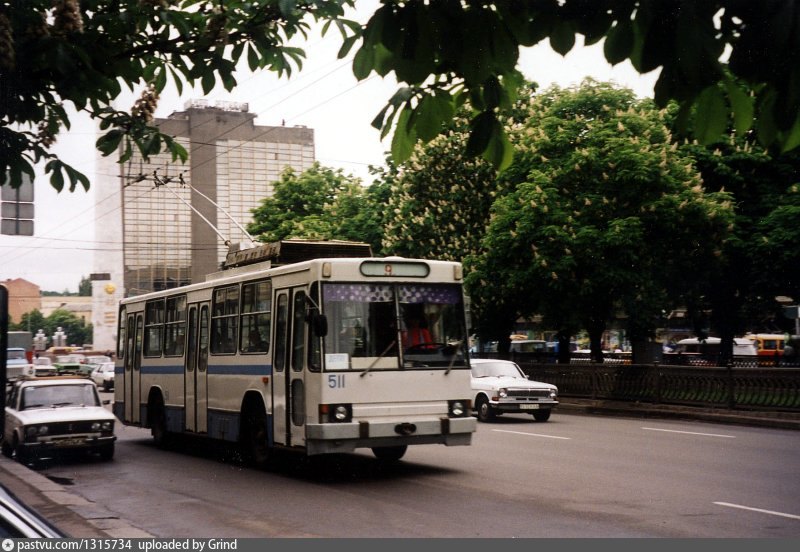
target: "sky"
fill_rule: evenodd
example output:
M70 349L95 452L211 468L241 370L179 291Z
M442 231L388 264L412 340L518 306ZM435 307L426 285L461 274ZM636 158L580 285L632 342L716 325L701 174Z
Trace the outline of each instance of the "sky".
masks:
M342 41L333 31L323 38L315 30L303 44L297 44L307 52L302 70L282 79L267 71L256 74L245 72L237 74L238 86L230 93L219 87L205 97L200 90L167 91L160 97L156 117L166 117L175 111L183 111L186 100L203 99L248 103L250 112L257 114L256 125L305 126L314 130L316 158L321 164L360 178L366 184L371 183L368 166L383 166L390 137L381 142L380 133L369 124L397 89L397 84L390 76L384 79L374 74L359 83L352 74L351 61L355 48L345 60L335 58ZM94 257L122 246L103 239L102 228L95 228L94 189L56 192L40 170L34 183L35 197L34 237L0 236L0 280L22 278L38 285L44 291L77 291L80 280L95 271ZM526 77L544 87L554 84L564 87L578 85L586 76L628 87L641 97L652 97L658 71L640 75L627 62L611 67L603 57L602 44L586 47L578 43L564 58L545 43L521 50L519 68ZM93 181L97 178L94 143L97 138L93 122L86 116L73 117L71 132L60 137L53 151ZM353 19L365 22L378 4L374 1L361 1ZM118 108L130 109L137 95L128 92L118 99Z

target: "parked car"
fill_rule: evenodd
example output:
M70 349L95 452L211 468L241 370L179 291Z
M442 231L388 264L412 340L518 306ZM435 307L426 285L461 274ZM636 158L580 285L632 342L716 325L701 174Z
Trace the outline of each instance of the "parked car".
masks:
M45 357L39 357L33 359L33 365L34 371L33 375L38 377L52 375L56 375L56 369L52 362L51 358Z
M10 347L7 348L6 377L8 381L15 380L24 376L28 376L33 374L33 368L31 364L29 364L26 356L26 352L24 348Z
M105 362L98 365L97 364L90 377L98 387L102 387L103 390L108 391L114 387L114 362Z
M557 397L558 391L557 387L551 384L530 380L516 363L505 360L472 358L470 362L472 375L471 383L478 420L485 422L492 420L496 415L507 413L530 413L536 421L544 422L549 419L552 409L558 405Z
M85 355L85 363L88 364L97 365L109 362L112 362L112 358L107 355Z
M68 536L48 521L32 508L18 498L5 487L0 484L0 538L63 538ZM6 549L4 540L4 549Z
M14 457L23 463L51 456L61 452L83 451L99 453L102 458L108 460L113 458L115 441L114 428L115 416L103 406L110 401L101 402L95 383L90 378L69 376L51 376L38 378L27 378L16 381L7 395L5 414L5 424L1 446L3 454Z

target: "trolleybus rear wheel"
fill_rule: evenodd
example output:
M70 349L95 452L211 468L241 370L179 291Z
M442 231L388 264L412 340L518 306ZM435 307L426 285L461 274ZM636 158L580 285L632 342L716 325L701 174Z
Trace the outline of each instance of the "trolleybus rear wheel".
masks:
M244 434L242 438L242 446L244 455L248 462L258 467L265 467L269 460L269 450L266 414L258 406L250 405L246 410L244 414Z

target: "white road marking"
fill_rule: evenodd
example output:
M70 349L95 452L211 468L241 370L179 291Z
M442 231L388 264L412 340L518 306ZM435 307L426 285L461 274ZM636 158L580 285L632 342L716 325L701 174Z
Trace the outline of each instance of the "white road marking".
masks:
M557 436L553 436L549 435L539 434L524 432L505 430L493 429L492 431L498 432L515 434L531 436L549 438L554 439L569 440L572 438Z
M728 507L747 510L757 512L778 516L784 517L792 519L800 520L800 516L786 513L779 512L746 506L723 502L715 502L712 504Z
M675 430L664 429L645 427L640 428L644 430L656 431L685 434L694 435L715 437L728 438L737 438L732 435L718 434L694 432Z

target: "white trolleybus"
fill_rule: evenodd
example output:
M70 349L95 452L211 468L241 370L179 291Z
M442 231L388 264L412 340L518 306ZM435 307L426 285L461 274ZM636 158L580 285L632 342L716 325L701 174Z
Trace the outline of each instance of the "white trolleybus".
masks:
M231 267L208 276L205 282L124 299L120 303L114 413L124 424L150 428L156 443L165 444L174 434L188 434L238 443L251 463L266 464L272 449L292 449L312 456L368 448L380 459L398 460L411 444L469 445L477 424L471 409L462 268L459 263L398 258L354 257L348 245L289 240L231 254L227 259ZM261 254L274 260L242 265L241 259L256 259Z

